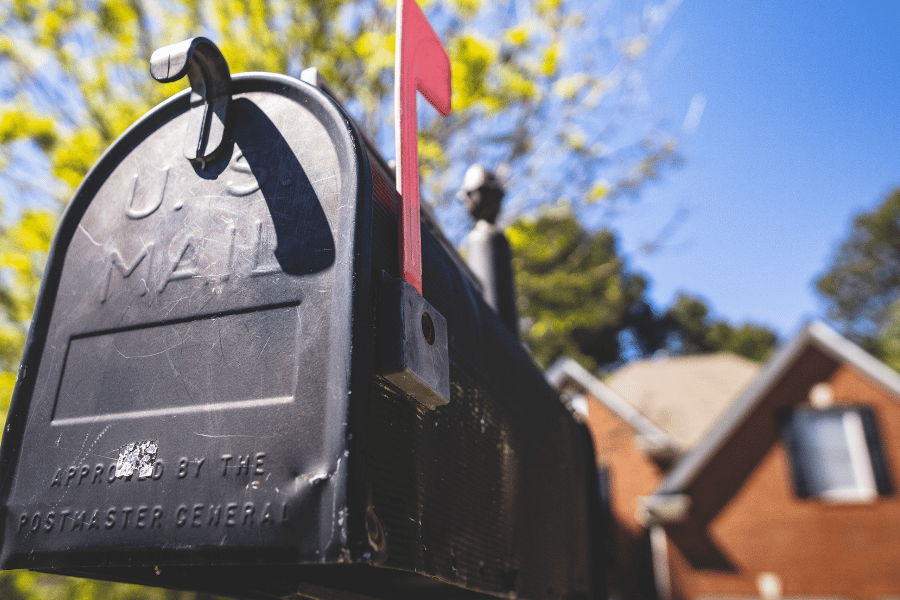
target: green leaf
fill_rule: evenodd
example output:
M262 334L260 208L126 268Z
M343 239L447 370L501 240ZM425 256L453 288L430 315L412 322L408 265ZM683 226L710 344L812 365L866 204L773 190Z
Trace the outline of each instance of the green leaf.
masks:
M55 121L51 116L41 115L28 109L19 107L4 108L0 114L0 144L7 144L14 141L25 139L31 139L45 152L52 150L58 141Z

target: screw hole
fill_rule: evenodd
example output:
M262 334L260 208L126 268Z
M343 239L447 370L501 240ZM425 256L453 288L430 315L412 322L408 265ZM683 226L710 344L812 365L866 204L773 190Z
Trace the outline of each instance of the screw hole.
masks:
M430 316L427 312L423 312L421 320L422 332L426 341L429 345L433 345L435 340L435 331L433 322Z

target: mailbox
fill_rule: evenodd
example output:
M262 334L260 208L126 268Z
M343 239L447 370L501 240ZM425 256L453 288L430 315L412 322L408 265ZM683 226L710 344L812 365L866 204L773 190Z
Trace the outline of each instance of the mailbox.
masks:
M172 79L190 69L192 87L152 109L114 143L87 175L64 213L50 253L0 450L1 566L251 597L456 598L491 596L549 599L598 598L602 530L598 531L595 470L588 437L481 294L454 250L425 212L421 228L423 295L409 294L398 265L398 196L391 171L338 103L319 87L285 76L259 73L232 75L211 42L194 40L153 59L153 76ZM427 361L439 380L421 394L403 382L410 360Z

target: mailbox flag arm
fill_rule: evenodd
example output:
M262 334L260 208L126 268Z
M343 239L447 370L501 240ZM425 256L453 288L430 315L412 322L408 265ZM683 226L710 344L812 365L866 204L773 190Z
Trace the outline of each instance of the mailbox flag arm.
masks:
M414 0L398 0L395 71L395 137L397 164L397 188L401 197L399 243L400 265L402 275L421 295L422 291L422 276L420 220L419 171L417 141L416 91L420 92L441 115L446 116L451 113L451 71L449 58L439 38Z
M187 75L192 89L190 101L191 108L184 146L184 155L189 160L204 163L214 157L227 138L228 124L227 116L230 104L232 85L229 66L221 52L213 42L203 37L197 37L158 49L152 55L150 61L150 71L153 78L164 83L176 81Z

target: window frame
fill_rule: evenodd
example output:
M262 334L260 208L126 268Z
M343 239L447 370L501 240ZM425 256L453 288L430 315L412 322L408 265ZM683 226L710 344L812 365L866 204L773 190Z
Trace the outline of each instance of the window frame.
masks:
M864 504L876 501L879 497L892 495L894 491L879 432L875 412L870 406L857 404L842 404L825 408L817 408L806 405L795 406L782 412L779 423L794 492L797 498L815 500L831 504ZM806 469L816 461L811 455L812 442L802 439L801 420L822 415L832 416L840 414L854 485L822 490L813 489L813 483Z

